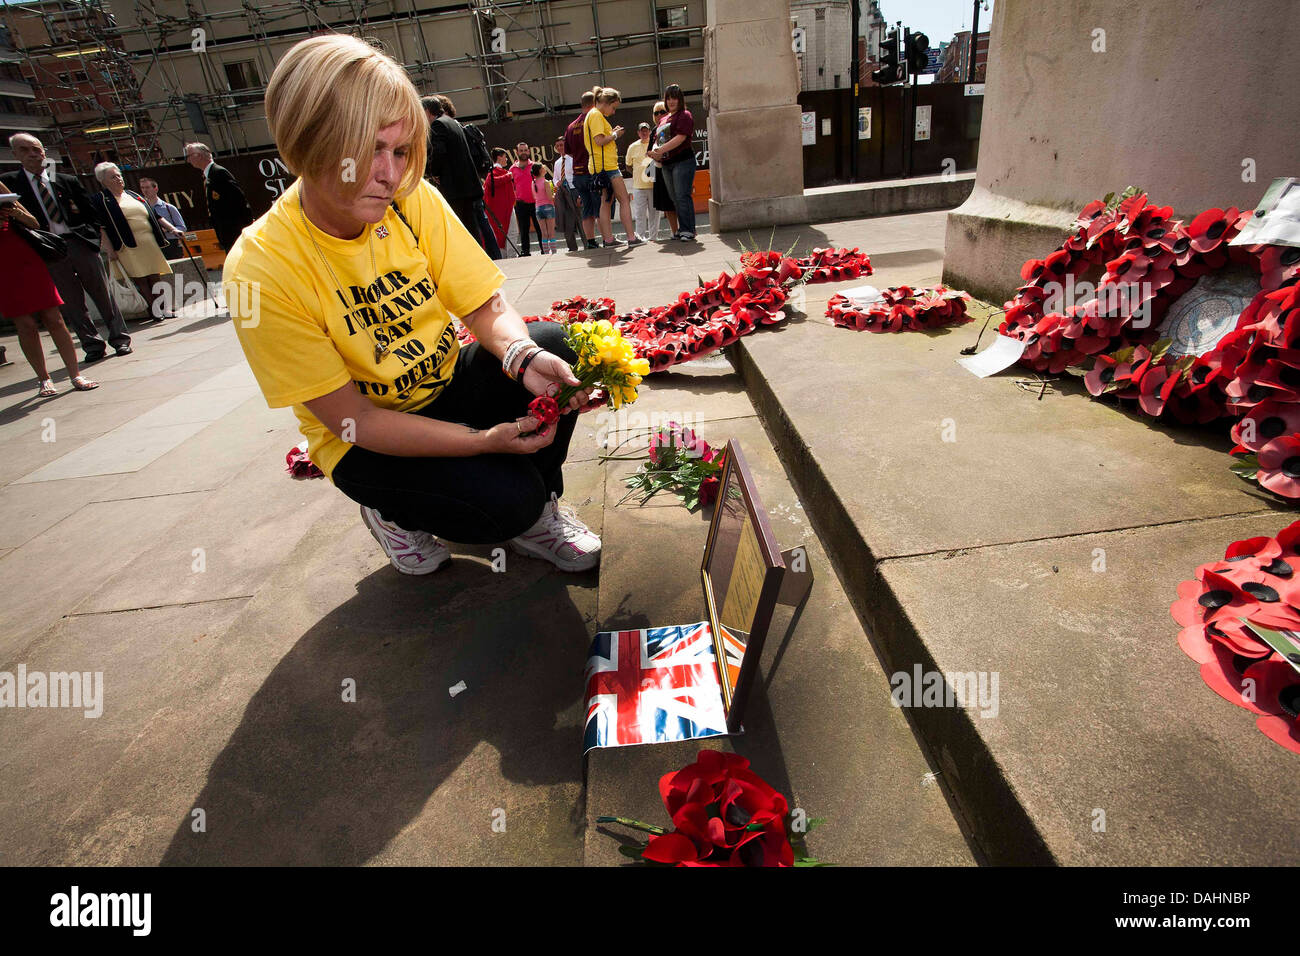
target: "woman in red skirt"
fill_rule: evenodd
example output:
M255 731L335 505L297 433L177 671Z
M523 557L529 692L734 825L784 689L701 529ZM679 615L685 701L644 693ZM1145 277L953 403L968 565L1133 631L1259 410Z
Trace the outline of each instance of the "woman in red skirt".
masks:
M88 391L98 387L98 383L89 380L79 374L74 345L58 308L63 302L43 260L19 233L16 223L32 228L40 227L37 221L17 200L0 204L0 313L13 322L24 354L37 375L40 384L38 396L45 397L59 394L48 374L36 319L41 321L55 343L67 369L75 390Z

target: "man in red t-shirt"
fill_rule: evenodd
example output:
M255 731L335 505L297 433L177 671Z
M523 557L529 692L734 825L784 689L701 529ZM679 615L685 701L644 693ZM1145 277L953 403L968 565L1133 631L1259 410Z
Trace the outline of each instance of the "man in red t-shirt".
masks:
M565 129L564 140L566 153L573 158L573 183L582 212L582 225L587 249L599 248L599 244L595 239L595 218L600 206L600 198L592 183L593 178L588 169L589 154L585 144L584 127L585 118L595 102L595 93L590 91L583 94L581 101L582 109L577 118Z

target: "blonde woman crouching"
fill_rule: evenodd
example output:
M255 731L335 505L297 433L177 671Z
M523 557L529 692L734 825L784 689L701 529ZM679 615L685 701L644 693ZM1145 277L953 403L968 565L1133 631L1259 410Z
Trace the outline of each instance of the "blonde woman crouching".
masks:
M573 572L589 569L599 561L600 540L561 506L562 471L577 414L566 414L542 436L526 408L531 399L577 383L561 325L524 322L500 291L505 279L433 186L423 179L428 122L415 89L400 65L356 37L333 35L301 41L278 63L267 89L265 114L283 161L298 178L264 215L245 230L227 257L224 276L233 322L250 366L270 407L293 406L313 461L345 495L359 503L363 520L400 573L433 572L451 556L439 538L471 545L510 541L514 549ZM453 313L474 333L478 342L461 348L452 325ZM594 398L584 390L567 407L575 413Z

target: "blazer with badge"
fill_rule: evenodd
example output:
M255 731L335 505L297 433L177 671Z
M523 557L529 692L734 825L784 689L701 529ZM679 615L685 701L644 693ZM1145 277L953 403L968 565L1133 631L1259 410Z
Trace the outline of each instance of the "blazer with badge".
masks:
M100 230L105 224L82 184L73 175L55 173L50 185L72 234L98 251L100 247ZM0 175L0 181L12 192L20 196L22 204L38 221L42 230L50 230L50 224L43 205L36 195L27 172L22 168Z
M205 190L210 219L220 245L224 250L229 250L238 238L243 228L255 220L247 201L234 176L225 168L213 162L207 170Z

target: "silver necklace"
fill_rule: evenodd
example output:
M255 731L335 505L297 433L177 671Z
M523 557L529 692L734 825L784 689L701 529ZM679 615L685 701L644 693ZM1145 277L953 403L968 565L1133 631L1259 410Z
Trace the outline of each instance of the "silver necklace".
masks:
M311 231L302 202L302 191L300 186L299 204L301 216L304 224L304 228L325 267L331 276L337 289L341 292L343 287ZM380 344L375 337L374 333L370 326L366 324L365 329L373 344L375 364L379 364L389 352L389 346ZM373 238L370 232L370 227L367 223L367 241L372 267L372 276L378 276L373 249Z

